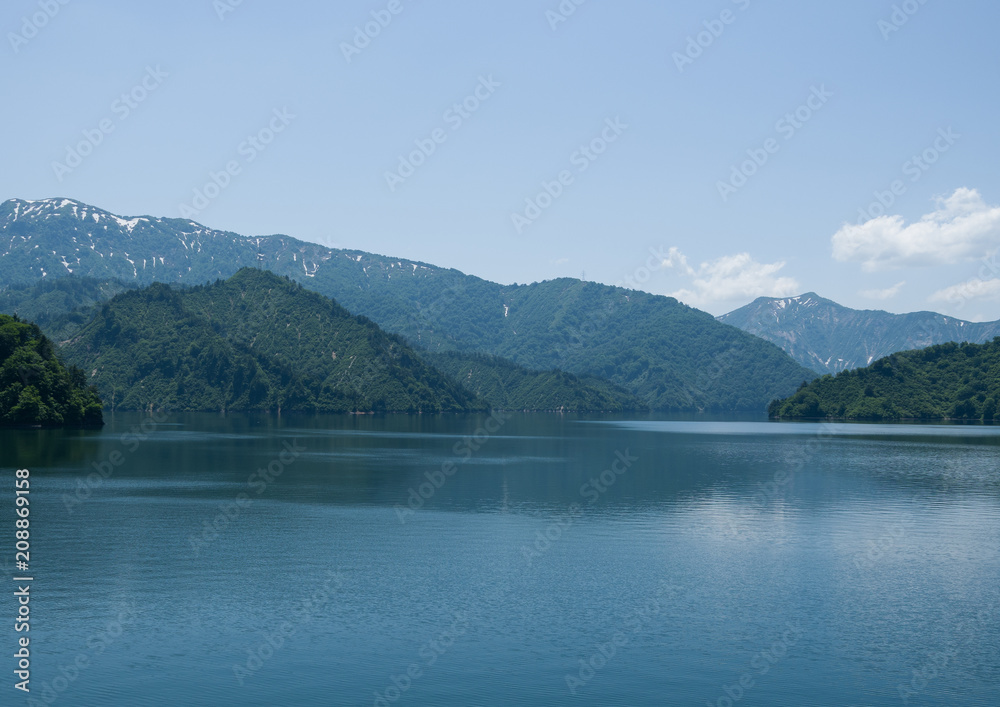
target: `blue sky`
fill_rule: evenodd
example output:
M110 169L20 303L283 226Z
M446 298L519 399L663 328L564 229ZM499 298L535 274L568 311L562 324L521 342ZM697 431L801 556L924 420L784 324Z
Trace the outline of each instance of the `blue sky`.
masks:
M850 306L900 312L929 309L977 320L1000 318L1000 233L999 46L1000 5L983 1L686 2L545 0L492 2L404 0L266 3L259 0L181 0L170 4L71 0L9 0L1 14L5 134L0 198L73 197L123 215L187 216L212 227L252 235L283 233L314 242L422 260L510 284L570 276L668 294L718 315L758 297L813 291Z

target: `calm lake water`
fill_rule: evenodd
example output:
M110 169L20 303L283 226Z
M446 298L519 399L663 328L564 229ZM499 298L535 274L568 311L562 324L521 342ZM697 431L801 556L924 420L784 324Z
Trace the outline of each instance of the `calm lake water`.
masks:
M1 703L94 706L209 705L999 705L1000 693L1000 427L783 424L756 421L629 419L545 415L434 417L300 417L115 414L102 431L0 431L0 528L13 528L13 466L31 468L32 699L13 689L14 631L3 629ZM13 540L0 558L10 588ZM7 628L13 625L14 599L6 593Z

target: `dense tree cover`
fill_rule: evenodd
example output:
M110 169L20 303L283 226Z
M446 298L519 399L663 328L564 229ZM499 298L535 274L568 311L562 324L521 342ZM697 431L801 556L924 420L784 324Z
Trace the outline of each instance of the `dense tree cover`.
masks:
M636 398L608 381L594 376L580 377L561 371L531 371L503 358L482 354L450 352L434 354L420 351L419 356L491 406L499 409L520 410L611 411L636 410L644 407ZM0 293L0 311L30 311L38 314L47 333L70 338L101 309L97 304L136 286L118 281L100 281L89 278L65 277L26 285L15 285ZM222 301L216 296L203 301L206 288L176 291L189 308L194 305L211 319L213 315L212 305ZM250 297L262 307L246 309L236 335L248 325L256 331L263 323L260 319L266 309L260 297ZM213 383L201 391L211 402L199 402L194 407L225 408L224 396ZM113 387L109 392L109 404L118 407L146 407L127 397L125 401ZM241 393L230 404L230 409L257 405L261 401ZM317 364L307 356L294 362L293 366L308 371ZM314 330L309 321L303 333L311 340L323 334ZM254 368L249 359L235 355L236 365ZM223 313L214 312L215 321L232 321ZM267 349L266 353L280 359L284 352ZM248 341L231 342L238 348Z
M780 348L666 297L567 279L509 287L431 265L352 250L333 249L283 236L251 238L212 230L186 220L149 218L123 219L68 199L32 203L13 200L0 204L0 248L8 248L0 260L0 284L64 275L69 267L77 275L149 283L154 281L196 284L230 276L243 266L259 267L289 277L422 348L433 352L456 351L494 354L534 370L554 369L609 379L639 399L642 404L655 410L764 410L769 400L791 394L800 380L815 375L790 359Z
M95 319L64 347L66 358L83 366L113 409L166 408L176 410L246 410L257 409L332 412L439 412L485 408L471 394L425 363L400 338L387 334L366 318L353 316L336 303L272 273L246 268L226 281L179 291L161 283L117 296L101 308Z
M116 280L100 280L83 277L62 277L42 280L31 283L14 284L0 291L0 312L18 315L22 320L34 322L53 340L62 341L76 333L93 315L93 307L128 289L134 289L137 285Z
M816 375L794 361L776 345L717 321L709 314L686 306L671 298L566 278L527 285L503 286L461 273L352 251L346 257L338 252L309 279L295 274L309 288L335 296L349 310L364 313L386 328L434 352L453 351L485 353L500 356L532 370L559 370L607 379L634 395L644 406L656 410L763 411L770 400L793 392L799 381Z
M57 356L53 345L36 324L26 323L15 317L0 314L0 425L33 425L50 426L103 424L101 402L95 390L89 387L82 371L74 367L66 368Z
M821 375L869 365L874 360L899 351L911 350L949 342L985 343L1000 334L1000 322L969 322L927 311L902 314L895 314L879 310L853 310L810 292L799 296L781 298L763 297L718 319L778 345L795 360Z
M643 409L643 405L633 396L606 380L595 377L579 377L559 370L543 371L528 370L503 358L483 354L447 352L434 354L422 354L427 361L496 409L526 411L594 411L617 412Z
M557 367L577 374L598 376L609 380L635 395L646 407L658 410L705 410L712 411L763 410L770 399L793 390L799 380L812 375L774 345L729 326L719 324L710 314L685 306L674 299L592 283L562 279L514 289L509 296L509 327L495 352L527 367L543 369Z
M988 344L950 343L894 354L876 361L868 367L824 376L801 388L789 398L773 401L769 407L771 418L794 419L838 418L861 420L895 420L900 419L993 421L998 419L997 406L1000 399L1000 336Z

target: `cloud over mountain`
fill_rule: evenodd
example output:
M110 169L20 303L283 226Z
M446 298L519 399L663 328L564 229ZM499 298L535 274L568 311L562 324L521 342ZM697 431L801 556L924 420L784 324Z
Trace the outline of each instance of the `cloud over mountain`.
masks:
M779 276L786 263L782 261L771 263L756 262L748 252L725 256L702 263L695 269L688 266L685 258L678 252L675 259L684 266L679 269L692 278L689 286L669 294L675 298L696 307L709 309L712 304L720 302L743 301L763 296L784 297L800 292L800 285L794 278Z

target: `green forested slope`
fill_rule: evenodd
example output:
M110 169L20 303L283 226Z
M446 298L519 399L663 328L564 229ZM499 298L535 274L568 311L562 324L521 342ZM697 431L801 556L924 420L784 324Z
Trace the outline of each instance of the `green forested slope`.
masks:
M363 317L354 317L334 302L270 272L244 269L226 281L185 290L174 290L162 284L119 295L99 309L97 316L63 347L66 358L84 368L112 408L142 409L152 406L180 410L241 410L262 409L331 412L368 411L454 411L483 408L470 394L424 362L405 344Z
M997 404L1000 399L1000 336L987 344L949 343L918 350L897 353L878 360L868 367L825 376L802 388L789 398L775 401L768 408L772 418L794 419L839 418L865 420L920 419L927 420L950 419L994 421L997 417Z
M509 324L495 353L534 369L560 368L581 375L595 375L609 380L635 395L648 408L659 410L763 410L770 399L792 392L799 381L816 376L793 361L776 346L725 324L721 325L709 314L686 306L671 298L576 280L560 279L517 289L509 295Z
M447 352L434 354L423 354L426 360L496 409L538 411L595 411L618 412L644 409L642 404L633 396L608 381L594 377L579 377L559 370L539 371L528 370L503 358L481 354Z
M96 392L88 387L85 377L79 369L65 367L56 355L53 345L37 326L6 315L0 315L0 425L41 425L46 426L103 424L101 402Z
M93 307L110 299L123 291L136 288L136 284L113 280L100 280L84 277L62 277L42 280L28 284L16 284L0 290L0 312L17 315L23 320L34 322L50 337L57 341L61 341L75 334L93 315Z
M606 380L595 377L578 377L565 372L528 370L506 359L483 354L450 352L436 354L421 352L418 356L493 407L515 410L615 411L644 409L643 405L633 396ZM59 342L70 339L99 312L101 303L124 291L138 289L132 284L71 276L40 281L32 285L16 285L0 292L0 311L30 313L38 318L43 331ZM198 408L221 409L227 405L225 391L231 389L237 394L227 403L238 408L260 405L261 401L241 386L240 380L257 377L256 367L262 365L261 382L267 377L268 362L252 364L238 352L240 346L247 347L250 341L238 341L240 330L259 330L273 302L257 294L240 292L238 300L243 311L232 315L219 309L219 303L225 301L224 309L230 308L228 296L220 299L219 294L227 291L223 283L216 283L216 295L208 296L205 288L177 291L187 308L194 306L211 321L226 323L227 354L234 367L249 366L239 380L205 381L202 391L203 400L188 402ZM314 341L327 335L315 326L317 320L310 319L296 326L296 340ZM138 404L127 393L124 381L119 387L110 389L109 405L134 407ZM309 347L301 345L291 365L297 370L308 371L316 366ZM255 352L280 358L286 353L267 344L278 340L265 335L254 345ZM197 372L191 368L181 379L181 392L197 387L190 376ZM104 358L107 365L131 365L127 358ZM156 346L150 346L139 358L158 356ZM193 341L201 335L185 329L182 334ZM143 386L154 385L145 380Z

